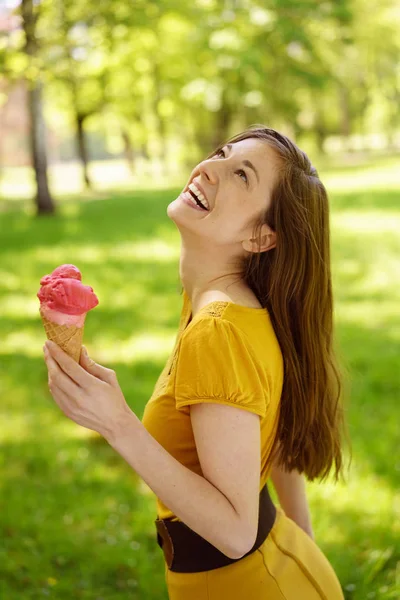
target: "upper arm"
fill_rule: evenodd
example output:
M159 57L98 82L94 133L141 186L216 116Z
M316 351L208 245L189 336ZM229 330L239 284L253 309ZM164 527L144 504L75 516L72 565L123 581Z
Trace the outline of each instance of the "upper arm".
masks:
M229 405L204 402L190 406L190 415L198 456L204 477L228 499L241 519L243 526L243 547L250 549L255 542L258 526L259 491L261 464L261 449L260 416L252 412Z

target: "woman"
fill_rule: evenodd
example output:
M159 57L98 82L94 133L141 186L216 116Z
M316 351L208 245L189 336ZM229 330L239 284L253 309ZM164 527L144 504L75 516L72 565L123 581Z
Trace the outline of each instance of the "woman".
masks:
M329 562L314 541L302 474L311 479L326 477L333 466L336 479L342 472L341 436L344 412L339 404L341 385L332 347L332 294L329 247L329 212L326 191L306 155L290 140L274 130L259 125L236 136L195 167L182 194L168 206L167 213L181 231L180 279L183 285L183 306L175 347L156 384L140 422L126 404L114 372L97 364L83 354L79 366L51 343L45 354L49 372L49 386L56 401L67 415L81 425L99 431L146 482L157 495L157 540L164 552L166 581L170 600L258 600L337 600L343 598L340 584ZM265 484L271 477L282 507L274 507Z

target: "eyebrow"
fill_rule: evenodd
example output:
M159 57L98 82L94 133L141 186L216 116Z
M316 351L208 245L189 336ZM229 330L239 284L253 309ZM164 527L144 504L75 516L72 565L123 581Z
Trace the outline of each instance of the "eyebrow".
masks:
M244 161L243 159L243 164L253 170L256 176L258 182L259 184L259 176L257 171L255 167L249 160L245 159ZM227 144L226 147L227 147L230 152L232 148L232 144Z

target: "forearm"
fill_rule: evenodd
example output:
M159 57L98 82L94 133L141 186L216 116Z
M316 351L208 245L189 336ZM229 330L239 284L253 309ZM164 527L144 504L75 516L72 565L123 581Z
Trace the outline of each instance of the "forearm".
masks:
M138 474L161 500L180 520L230 558L238 558L248 551L244 543L245 538L241 521L238 514L227 498L214 486L203 477L198 475L180 463L155 440L134 413L129 413L122 426L106 438L110 444Z
M304 477L296 471L288 473L274 464L271 471L271 479L278 496L280 504L287 516L295 522L314 540L314 537L306 493L306 489Z

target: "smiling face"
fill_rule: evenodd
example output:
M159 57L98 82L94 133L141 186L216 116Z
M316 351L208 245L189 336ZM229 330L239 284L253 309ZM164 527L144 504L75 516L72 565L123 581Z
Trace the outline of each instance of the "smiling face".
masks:
M268 143L254 138L249 138L232 144L225 145L218 153L200 163L194 168L182 193L168 208L168 215L178 226L182 234L186 232L198 235L209 243L211 239L216 245L230 246L234 247L241 243L241 248L251 251L252 247L250 240L253 236L253 225L260 215L266 212L277 177L278 160L274 151ZM264 224L262 234L269 235L267 247L273 246L273 232ZM195 206L194 194L203 204L208 206L208 211Z

